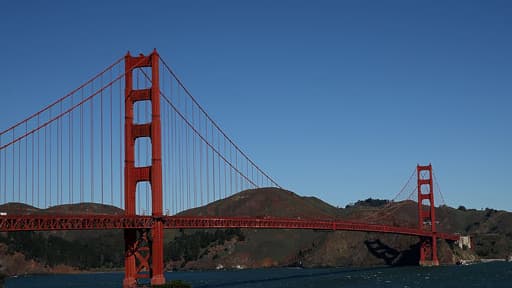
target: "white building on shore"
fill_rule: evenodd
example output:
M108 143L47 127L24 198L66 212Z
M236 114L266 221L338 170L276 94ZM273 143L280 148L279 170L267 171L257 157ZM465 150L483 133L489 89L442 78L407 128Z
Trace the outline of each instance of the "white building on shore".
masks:
M465 236L460 236L460 238L457 242L457 243L461 249L471 249L472 247L471 239L469 235Z

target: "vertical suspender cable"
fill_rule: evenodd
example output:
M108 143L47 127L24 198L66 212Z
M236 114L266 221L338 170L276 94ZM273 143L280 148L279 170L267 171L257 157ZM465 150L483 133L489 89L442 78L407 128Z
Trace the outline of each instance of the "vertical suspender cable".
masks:
M179 169L178 164L179 166L179 159L178 161L179 156L178 152L179 152L178 142L177 137L178 139L178 130L177 132L178 127L177 118L174 112L173 123L174 128L173 131L173 144L174 142L173 149L174 156L173 159L173 164L175 168L173 173L174 177L174 199L173 204L174 214L178 214L178 195L179 185L178 181Z
M179 146L179 172L180 170L179 177L180 184L179 187L180 187L178 193L180 206L179 211L183 211L184 209L184 184L183 177L184 179L183 162L183 124L181 119L181 122L178 128L179 130L179 140L178 138ZM177 91L178 101L178 105L180 105L180 94L178 89Z
M7 149L6 149L2 152L4 152L4 157L3 161L4 165L3 164L4 170L3 168L4 176L4 196L4 200L6 204L8 202L7 197Z
M8 164L7 157L8 159L7 149L9 148L5 148L4 153L4 200L6 203L9 202L8 197L9 196L7 190L8 192L7 186L8 188L8 173L7 175Z
M203 191L203 145L202 141L199 141L199 159L200 157L199 166L199 170L200 176L199 174L200 184L200 202L202 206L204 204ZM199 129L200 133L202 133L201 127L202 129L201 113L199 113L198 117Z
M180 166L180 175L179 179L180 183L180 189L179 193L180 201L180 211L184 211L185 201L185 185L184 181L185 173L183 165L184 167L184 156L183 158L184 150L184 143L183 145L184 139L184 125L182 119L179 128L179 140L178 138L180 150L179 154L180 162L179 160Z
M8 202L5 196L6 190L5 186L6 180L4 176L6 168L4 164L6 155L5 151L7 151L3 149L1 150L0 151L0 168L1 166L0 173L0 185L3 184L3 192L0 191L0 202L5 203L7 203ZM1 134L0 137L0 145L2 145L2 140L1 142L2 136ZM3 156L2 158L2 154L3 152Z
M70 203L74 203L73 190L74 192L74 175L73 170L74 172L73 153L74 146L73 143L73 133L74 129L73 124L73 119L74 111L69 114L68 122L69 120L68 126L69 148L69 176L70 174L68 186L69 187L68 196ZM71 100L71 106L73 106L73 102L74 97L72 97Z
M3 165L3 161L4 157L2 157L2 153L4 152L3 148L1 151L0 149L0 185L3 183L5 183L5 179L4 181L3 176L4 169L5 169ZM2 199L3 193L2 194L0 190L0 203L7 203L7 201L6 199ZM2 135L0 135L0 146L2 146ZM4 190L5 192L5 187ZM4 154L5 156L5 153Z
M218 175L219 190L218 191L219 195L219 199L223 198L222 197L221 177L221 161L220 157L217 157ZM220 135L217 131L217 152L218 150L220 154L221 149L220 148Z
M90 192L91 194L91 202L94 202L94 126L93 103L93 99L91 99L90 104L91 102L90 109L90 154L91 152L90 159L90 166L91 186ZM91 93L92 95L94 92L94 82L92 82Z
M119 122L119 147L120 145L119 154L119 196L120 202L119 207L124 208L124 202L123 175L123 154L124 150L123 139L123 122L122 118L123 114L123 105L125 100L123 96L122 89L122 85L124 77L119 81L119 118L118 116ZM118 66L119 73L121 73L121 65Z
M171 215L172 211L172 178L171 176L173 171L171 166L172 160L171 142L172 130L170 117L171 117L169 108L162 105L162 107L165 107L166 115L166 125L162 127L169 127L164 129L164 131L167 131L166 138L166 148L167 152L166 160L167 162L165 166L166 168L165 178L167 179L166 184L166 208L168 211L167 215Z
M207 196L206 203L208 203L210 202L209 197L209 190L210 192L209 185L210 180L209 177L209 148L206 144L205 146L206 154L206 179L207 189L206 187ZM206 117L205 120L205 138L208 139L208 123Z
M32 166L31 164L32 169L32 173L30 173L32 177L32 197L30 197L32 203L30 204L33 206L35 206L34 199L34 178L35 180L34 173L34 164L35 160L34 147L35 136L36 135L32 134L32 157L30 157L32 161Z
M104 160L103 156L104 158L103 150L104 152L103 131L103 79L103 75L101 75L100 80L100 142L99 146L100 150L100 180L101 202L103 205L104 201L104 187L103 183L104 177Z
M18 189L17 193L16 193L18 197L17 201L20 202L21 202L21 197L20 195L22 194L21 183L21 161L22 163L21 156L21 152L22 148L21 145L21 141L22 140L18 141L18 159L17 163L18 167Z
M170 171L171 179L171 210L173 215L176 214L176 208L175 210L176 200L177 182L175 176L177 172L176 165L176 127L176 120L174 116L174 111L170 110L171 139L171 167L172 171ZM172 79L170 79L169 88L169 92L172 98L173 90Z
M59 180L59 186L58 190L60 194L60 201L59 205L63 203L63 189L62 184L63 176L62 178L63 170L63 155L64 151L63 146L63 137L62 133L63 127L63 118L60 118L57 123L59 139L58 138L60 148L59 149L58 154L60 158L59 159L59 170L58 168L59 173L58 178L59 176L58 182ZM59 105L60 107L59 115L63 114L62 113L62 100Z
M174 120L173 115L171 110L169 110L169 150L170 155L169 172L168 170L170 180L169 187L170 194L169 199L170 197L169 208L173 216L175 212L174 206L175 202L174 196L175 194L175 186L176 182L174 176L176 172L175 165L175 152L174 135L175 131L174 126ZM170 91L171 91L172 87L172 83L170 83Z
M25 143L25 200L28 204L28 137L24 139ZM26 136L28 130L27 123L29 122L25 122L25 134Z
M237 171L239 171L238 166L238 150L235 150L235 170L236 168L235 175L235 193L240 192L239 186L238 183L239 176Z
M213 197L213 201L216 201L216 187L215 164L215 154L212 147L212 171ZM215 145L214 139L214 135L213 131L214 131L213 125L211 125L211 140L210 144Z
M40 150L41 146L40 141L40 137L41 131L38 131L37 136L38 141L37 150L37 194L37 199L38 207L41 207L40 198L40 185L41 187L40 178L40 169L41 171L40 162ZM39 128L40 117L38 114L37 119L37 125Z
M112 83L112 78L113 80L112 73L113 73L112 68L109 72L110 76L110 82L109 80L110 86L110 119L110 127L109 131L110 137L110 178L109 180L110 184L110 204L114 206L114 195L113 193L114 189L113 184L114 180L113 169L113 133L114 135L113 126L113 112L114 114L113 107L113 87L114 83Z
M234 192L233 185L233 168L234 167L230 166L230 193L232 196ZM233 163L232 153L233 149L232 150L232 146L230 143L229 152L230 158L230 162Z
M186 169L187 199L187 203L185 209L189 207L190 203L190 175L189 171L190 167L189 162L190 158L189 151L190 153L189 136L189 129L185 129L185 135L186 143L185 141L186 153L186 162L185 160L186 165ZM186 100L185 102L185 114L187 118L188 116L187 106L188 107Z
M84 138L84 123L83 106L85 105L80 105L80 148L79 152L80 160L79 170L80 174L80 202L84 202L84 171L85 167L84 162L84 144L83 146ZM83 102L84 95L84 91L82 88L81 95L82 100Z
M226 172L227 164L225 160L224 162L224 192L225 192L224 196L226 199L227 195L227 174L226 176L227 170ZM223 146L224 156L227 157L226 146L226 139L224 136L223 141Z
M197 201L197 182L196 175L197 177L196 166L196 137L193 133L192 135L193 147L193 180L194 186L193 184L194 196L194 207L196 207L198 206ZM192 120L195 126L196 121L195 120L194 106L192 106Z
M44 130L44 173L44 191L45 195L44 200L44 208L47 208L47 174L48 170L47 163L48 165L47 158L47 127L45 127Z
M172 172L171 167L171 132L170 128L164 129L166 132L166 147L166 166L165 164L167 174L165 178L166 180L166 187L164 195L166 195L167 207L168 213L169 216L171 209L171 187L170 189L172 178L170 177ZM164 106L166 124L162 127L171 127L170 120L170 112L168 107ZM165 79L165 77L162 78Z
M52 206L52 181L53 175L52 162L52 139L52 125L48 126L49 132L49 195L48 193L49 199L49 206ZM50 120L52 117L52 109L49 110L50 116Z

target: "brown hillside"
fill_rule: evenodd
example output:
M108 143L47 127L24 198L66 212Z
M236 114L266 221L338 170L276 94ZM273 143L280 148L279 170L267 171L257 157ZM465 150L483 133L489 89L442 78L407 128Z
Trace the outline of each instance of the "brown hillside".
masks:
M54 206L50 207L46 209L40 209L26 204L20 203L8 203L0 205L0 212L6 212L7 214L22 215L29 215L33 214L37 215L46 214L58 214L62 215L77 214L90 214L113 215L123 214L124 210L114 206L94 203L87 203L69 204Z
M33 214L37 214L41 213L41 209L25 204L21 203L20 203L8 203L0 205L0 212L4 212L8 214L22 215Z
M117 207L108 205L92 203L81 203L77 204L69 204L50 207L44 210L44 213L53 214L92 214L113 215L117 215L124 214L124 210Z
M169 266L176 268L182 267L197 269L214 268L219 264L225 267L234 267L238 265L248 267L286 266L298 262L307 267L324 266L352 266L417 264L419 257L418 237L346 231L334 232L283 230L263 230L243 229L246 240L221 248L210 247L205 252L212 251L196 261L182 263L177 266ZM243 191L230 197L205 206L183 212L182 215L241 216L264 217L264 216L297 218L340 219L390 225L413 227L417 227L417 203L412 201L392 202L368 199L344 208L337 208L313 197L302 197L292 192L276 188L264 188ZM440 259L442 263L453 263L456 259L451 248L442 240L439 244L440 250ZM440 231L454 232L460 225L449 225L450 213L444 215L439 211L440 218L445 217L449 220L440 222Z
M267 216L297 218L297 217L323 219L336 217L338 214L338 209L314 197L302 197L290 191L277 188L262 188L258 189L252 189L243 191L225 199L214 202L205 206L185 211L181 215L210 216L243 216L262 217Z

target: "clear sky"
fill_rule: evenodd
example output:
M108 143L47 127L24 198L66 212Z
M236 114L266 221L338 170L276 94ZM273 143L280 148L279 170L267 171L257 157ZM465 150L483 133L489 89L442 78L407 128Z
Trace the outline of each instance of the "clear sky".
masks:
M149 53L154 47L171 64L194 95L232 138L284 187L303 195L314 195L334 205L343 206L360 198L390 198L398 192L417 164L432 163L448 205L512 210L512 1L257 1L3 1L0 7L0 52L2 56L0 72L0 131L68 92L128 51Z

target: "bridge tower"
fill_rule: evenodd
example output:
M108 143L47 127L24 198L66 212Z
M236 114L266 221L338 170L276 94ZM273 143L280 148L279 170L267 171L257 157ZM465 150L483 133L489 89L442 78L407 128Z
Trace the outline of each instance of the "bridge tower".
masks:
M433 178L432 165L430 164L427 166L423 166L417 165L417 181L418 203L418 213L419 229L432 232L432 237L422 237L420 241L420 266L438 266L439 262L437 256L437 246L435 208L434 201Z
M123 281L123 288L129 288L136 287L138 279L149 277L152 285L161 285L165 283L165 278L163 272L163 257L162 186L161 141L160 104L159 69L159 56L156 49L149 55L141 55L133 58L128 52L125 58L125 165L124 169L125 193L125 214L129 216L136 216L136 204L137 182L149 182L151 190L153 226L148 230L124 229L125 253L125 277ZM137 139L142 137L149 137L151 142L151 165L144 167L135 167L135 143ZM133 90L133 69L151 67L151 88ZM139 101L151 101L151 122L143 124L134 123L134 104Z

